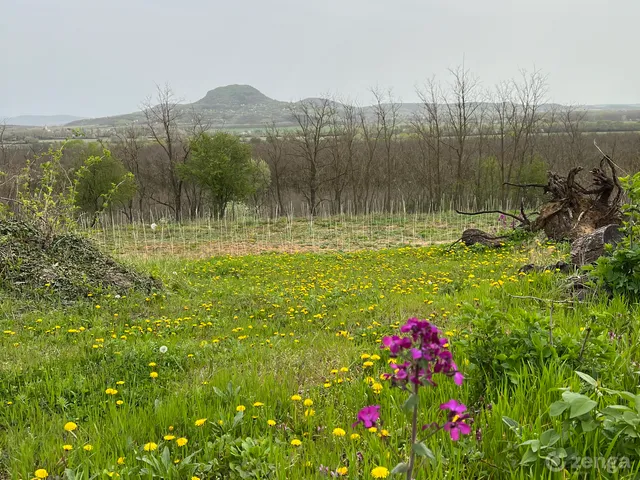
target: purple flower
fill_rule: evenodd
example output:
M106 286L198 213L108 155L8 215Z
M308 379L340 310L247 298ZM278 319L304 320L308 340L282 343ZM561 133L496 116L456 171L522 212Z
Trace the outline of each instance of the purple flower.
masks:
M374 427L380 416L379 411L381 406L377 405L372 406L364 407L358 412L357 416L358 420L351 427L354 428L361 423L367 428Z
M459 403L454 398L445 403L440 405L440 410L448 410L448 422L446 422L443 428L448 431L453 441L458 441L460 437L460 434L467 435L471 432L471 427L464 421L470 417L465 412L467 408L464 404Z
M467 409L466 405L459 403L456 399L451 399L445 403L440 405L440 410L449 410L449 415L460 415L464 413Z

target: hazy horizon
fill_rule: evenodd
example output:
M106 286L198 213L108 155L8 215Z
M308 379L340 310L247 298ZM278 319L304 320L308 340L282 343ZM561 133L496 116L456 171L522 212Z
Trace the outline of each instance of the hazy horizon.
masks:
M397 99L407 102L417 101L415 88L434 75L446 84L448 68L464 63L487 88L518 75L519 69L538 69L548 76L549 102L587 104L640 104L639 68L626 53L634 43L635 20L640 14L640 2L620 0L616 9L603 8L601 2L569 0L529 3L500 0L445 2L433 0L400 0L392 4L378 0L327 1L321 4L274 0L215 5L203 0L179 2L164 0L128 2L117 0L103 4L64 0L53 4L39 0L1 1L0 43L8 45L3 58L4 75L0 75L0 118L24 115L71 115L89 117L116 115L138 110L141 101L155 90L155 85L169 83L179 98L191 103L204 96L208 90L230 84L248 84L277 100L290 101L330 94L368 104L370 87L392 88Z

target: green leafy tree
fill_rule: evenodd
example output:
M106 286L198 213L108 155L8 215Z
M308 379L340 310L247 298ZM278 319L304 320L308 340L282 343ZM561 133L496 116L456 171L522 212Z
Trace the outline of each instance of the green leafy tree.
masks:
M109 150L103 149L101 154L91 154L84 159L81 167L75 172L74 199L76 206L83 212L91 216L93 226L96 222L99 214L109 207L116 205L125 205L134 197L136 189L133 174L128 172L120 160L112 156Z
M179 171L182 178L199 186L206 192L215 216L223 216L227 207L230 202L246 201L268 186L264 161L252 159L250 145L242 143L238 137L227 133L220 132L213 135L203 133L192 139L190 143L190 149L191 155L185 164L181 165Z

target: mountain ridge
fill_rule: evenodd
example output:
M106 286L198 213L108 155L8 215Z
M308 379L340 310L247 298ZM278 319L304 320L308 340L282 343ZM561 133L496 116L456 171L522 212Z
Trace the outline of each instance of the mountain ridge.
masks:
M204 96L195 102L179 105L182 112L186 114L196 112L213 127L261 127L268 123L274 123L279 126L288 126L296 124L289 110L293 102L280 101L269 97L253 86L244 84L233 84L215 88L206 92ZM78 119L65 125L71 127L113 127L122 126L132 122L144 122L144 114L139 111L125 114L105 117ZM580 107L586 110L597 111L614 110L622 114L628 111L640 112L640 105L634 104L602 104L600 105L587 105ZM410 117L421 108L421 103L405 103L400 105L399 113L405 117ZM541 106L541 111L560 104L549 103ZM321 98L311 97L300 101L322 101ZM369 116L373 113L371 106L363 107Z

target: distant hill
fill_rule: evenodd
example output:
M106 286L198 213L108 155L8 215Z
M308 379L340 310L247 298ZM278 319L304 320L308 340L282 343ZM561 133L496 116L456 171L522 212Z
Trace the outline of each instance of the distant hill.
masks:
M266 123L275 122L281 125L292 125L292 119L288 109L289 103L271 99L252 86L246 85L230 85L221 87L208 91L204 97L190 104L182 104L181 108L186 115L193 111L199 112L203 118L214 126L243 127L262 126ZM115 126L122 125L135 121L143 121L144 117L141 111L128 114L115 116L81 120L70 122L67 126Z
M5 119L6 124L20 126L59 126L67 124L71 122L82 120L84 117L68 115L22 115L20 116L12 117Z
M251 128L261 127L268 123L274 122L280 126L290 126L295 124L289 110L291 103L272 99L250 85L229 85L216 88L207 92L205 96L193 103L179 105L183 112L185 121L188 121L191 112L195 111L214 127ZM620 121L635 120L640 112L639 105L586 105L579 108L589 112L588 120L601 120ZM110 127L121 126L134 122L144 122L144 117L141 111L127 114L100 118L74 120L66 125L72 127ZM400 116L406 119L411 117L423 107L418 103L405 103L400 105L398 112ZM557 108L561 105L551 104L540 105L540 111L546 111L552 108ZM374 116L373 106L364 107L365 112L370 118ZM323 99L309 98L304 102L318 102Z

